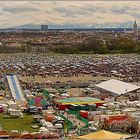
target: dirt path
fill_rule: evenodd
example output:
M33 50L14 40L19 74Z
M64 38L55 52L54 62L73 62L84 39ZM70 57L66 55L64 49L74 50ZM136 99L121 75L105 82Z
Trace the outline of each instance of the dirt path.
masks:
M74 76L70 77L57 77L49 76L46 78L42 78L37 76L35 77L35 81L41 83L45 83L47 81L51 81L53 83L57 81L59 81L66 82L70 80L71 81L75 81L73 82L81 81L81 82L85 81L83 82L87 81L94 80L98 81L106 79L110 79L102 76L94 77L90 75L82 75L78 77ZM33 77L29 77L25 76L27 77L20 77L21 80L26 81L30 81L30 80L34 81L34 78Z

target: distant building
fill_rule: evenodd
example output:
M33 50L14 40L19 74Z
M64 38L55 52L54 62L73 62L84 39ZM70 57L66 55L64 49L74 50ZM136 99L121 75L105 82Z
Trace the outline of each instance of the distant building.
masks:
M48 25L41 25L41 30L45 31L48 30Z
M133 31L134 35L138 35L138 27L136 22L135 20L133 27Z

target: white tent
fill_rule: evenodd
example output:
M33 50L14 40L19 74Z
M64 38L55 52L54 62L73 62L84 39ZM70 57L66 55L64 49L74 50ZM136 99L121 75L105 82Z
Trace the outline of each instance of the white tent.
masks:
M115 94L119 95L127 93L140 89L140 86L138 86L128 83L113 79L106 81L99 84L95 85L95 87L108 91Z

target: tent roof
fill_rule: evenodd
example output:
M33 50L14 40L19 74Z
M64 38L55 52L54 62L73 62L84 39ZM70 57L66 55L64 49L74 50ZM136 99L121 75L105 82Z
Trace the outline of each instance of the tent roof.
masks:
M77 99L81 100L79 101L88 102L94 102L101 101L101 100L97 98L85 97L77 97Z
M122 139L132 137L129 135L119 134L107 131L103 130L96 132L81 136L77 137L80 139L97 139L95 140L103 139L101 140L108 139Z
M64 103L71 102L77 102L81 101L75 98L67 98L65 99L58 101Z
M95 98L87 97L78 97L76 98L68 98L61 100L57 101L60 103L65 104L84 104L93 103L91 104L98 103L103 103L103 101L99 99Z
M121 95L121 94L125 94L127 92L132 92L132 91L140 89L140 86L138 86L128 83L113 79L106 81L99 84L95 85L97 87L113 93Z

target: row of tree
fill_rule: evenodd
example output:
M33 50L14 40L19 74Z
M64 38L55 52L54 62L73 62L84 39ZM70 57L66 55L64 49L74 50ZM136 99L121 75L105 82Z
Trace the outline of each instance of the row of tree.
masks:
M140 42L127 38L113 38L106 41L96 38L92 38L87 41L88 42L73 45L69 46L57 46L53 47L52 51L59 53L64 53L62 54L69 53L97 53L101 54L112 53L139 53L140 55Z
M97 38L91 38L87 41L82 43L77 43L73 45L63 45L65 44L59 45L55 45L51 47L50 47L43 45L34 45L30 43L22 44L21 47L12 47L5 45L1 45L0 48L0 53L4 53L21 52L30 52L34 51L39 52L46 52L50 51L52 52L65 54L82 53L96 53L100 54L115 53L136 53L140 54L140 42L135 40L134 40L127 38L121 37L119 38L113 38L106 40L107 41Z
M17 53L22 52L20 53L25 52L25 47L24 46L18 47L13 47L5 45L1 45L0 48L0 53Z

